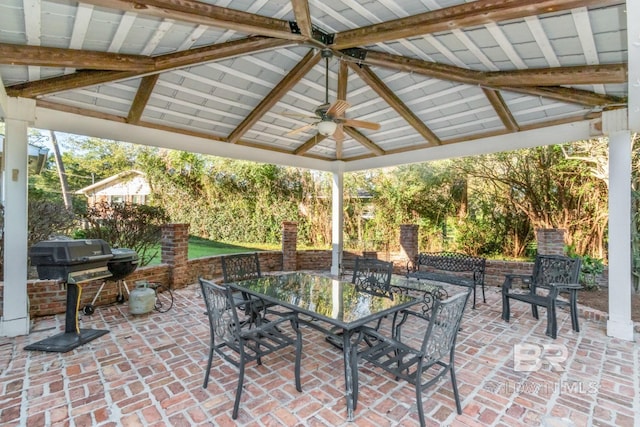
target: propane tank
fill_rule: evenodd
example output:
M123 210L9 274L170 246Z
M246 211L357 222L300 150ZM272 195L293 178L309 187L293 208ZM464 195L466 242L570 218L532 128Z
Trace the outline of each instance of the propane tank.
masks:
M148 287L148 282L144 281L136 282L136 287L129 293L129 312L132 314L144 314L153 310L155 303L155 291Z

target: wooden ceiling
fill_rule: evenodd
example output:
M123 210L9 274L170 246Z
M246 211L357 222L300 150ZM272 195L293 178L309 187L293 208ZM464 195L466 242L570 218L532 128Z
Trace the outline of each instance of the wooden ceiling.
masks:
M80 3L66 0L8 0L0 28L0 75L10 96L36 99L39 107L205 139L214 144L231 144L317 159L349 161L458 143L595 118L604 110L627 107L627 81L625 1L613 0L508 0L336 1L294 0L288 1L84 0ZM345 99L354 106L343 113L350 118L381 123L380 131L344 125L341 138L320 136L313 127L292 136L289 132L314 121L290 115L311 113L324 102L325 82L330 81L330 99ZM327 81L323 52L332 51ZM10 29L11 11L24 21Z

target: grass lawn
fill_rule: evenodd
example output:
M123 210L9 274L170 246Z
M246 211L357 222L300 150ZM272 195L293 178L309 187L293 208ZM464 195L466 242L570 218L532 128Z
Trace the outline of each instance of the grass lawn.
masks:
M189 237L188 259L192 259L209 256L256 251L267 250L279 250L281 245L271 245L251 244L251 246L246 246L242 244L232 244L209 240L196 237ZM160 246L158 246L156 255L148 265L159 265L161 260Z

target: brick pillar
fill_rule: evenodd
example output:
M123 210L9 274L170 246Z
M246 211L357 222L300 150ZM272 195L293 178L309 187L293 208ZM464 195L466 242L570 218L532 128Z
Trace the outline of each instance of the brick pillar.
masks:
M419 251L418 244L418 232L419 226L414 224L400 224L400 257L409 260L413 260L417 255Z
M297 222L284 221L282 225L282 241L283 263L283 271L293 271L297 270Z
M188 250L189 224L166 224L162 226L161 247L161 262L170 266L170 273L171 287L175 289L180 288L188 284L189 279L188 272Z
M565 237L566 229L536 229L537 249L538 254L543 255L565 255Z

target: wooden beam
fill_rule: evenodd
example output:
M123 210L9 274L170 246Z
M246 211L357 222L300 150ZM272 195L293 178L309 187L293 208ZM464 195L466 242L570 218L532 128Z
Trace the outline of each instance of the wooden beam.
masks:
M0 64L70 68L98 70L132 71L143 72L152 70L155 63L153 58L141 55L132 55L72 49L0 43Z
M82 0L83 3L121 11L190 23L228 29L251 35L261 35L286 39L302 41L304 36L292 33L288 21L268 17L241 11L236 9L226 8L192 0Z
M509 131L514 132L518 131L519 127L516 121L501 95L498 91L491 89L483 88L483 91L488 99L492 105L494 109L504 125Z
M378 156L384 155L385 151L380 147L373 142L368 138L357 130L348 126L343 126L344 131L350 136L372 152Z
M453 81L466 84L477 85L482 83L482 72L470 70L449 65L431 62L416 58L412 58L371 50L366 50L366 54L363 60L353 60L359 63L362 63L373 66L379 66L409 73L415 73L443 80Z
M412 58L369 50L362 60L353 58L353 62L363 63L410 73L415 73L438 79L501 90L505 90L532 96L541 96L563 102L589 106L593 106L625 103L625 100L615 97L597 94L589 91L555 86L528 86L521 82L517 85L511 86L503 84L500 77L503 73L510 75L513 71L488 73L469 70L453 66L425 61L420 59ZM563 67L564 69L560 74L569 74L571 69L576 68L576 74L589 74L591 82L597 82L599 78L606 79L619 79L623 69L626 75L626 64L612 64L605 66ZM553 68L527 70L529 78L534 80L538 75L540 80L545 80L544 75L553 74ZM576 77L576 80L586 81L585 77ZM348 60L347 56L343 56L343 60Z
M308 39L312 39L312 21L310 15L308 0L291 0L293 10L297 25L301 33L304 37Z
M290 45L295 43L288 40L259 36L253 36L242 39L234 40L229 42L196 48L178 52L162 55L155 57L155 71L163 71L171 69L181 68L196 64L215 61L232 57Z
M109 82L131 78L139 74L134 72L112 71L83 70L75 73L21 84L13 85L6 88L8 95L16 97L33 98L64 91L86 87Z
M231 143L237 143L242 136L250 128L269 110L301 79L318 63L321 58L320 50L316 52L312 49L305 56L272 90L244 120L232 131L227 140Z
M335 143L335 159L338 160L343 160L343 140L336 140Z
M293 154L297 155L301 155L304 154L316 145L322 141L327 138L327 137L318 133L312 137L300 146L295 150L294 149Z
M127 122L131 124L136 124L139 122L145 108L159 77L159 73L142 78L135 97L130 109L127 119Z
M538 69L515 70L511 71L491 72L484 73L482 78L485 85L495 87L500 86L504 87L525 86L549 86L572 85L607 84L619 84L626 83L628 77L626 64L602 64L596 65L561 67Z
M185 51L161 55L153 58L156 66L152 68L155 73L172 69L189 66L204 61L211 61L224 59L242 54L250 53L291 44L290 41L258 36L246 38ZM12 96L30 98L68 90L137 77L142 73L134 72L111 71L82 70L75 73L11 86L6 89Z
M350 68L382 98L419 133L428 141L439 146L440 142L438 137L403 103L383 82L380 78L371 71L369 67L365 65L361 66L349 63Z
M339 64L337 91L337 100L346 100L347 93L348 71L348 66L346 62L341 60Z
M419 14L338 33L334 39L333 48L338 49L371 45L375 43L414 37L426 34L448 31L526 17L590 6L603 7L613 5L625 4L625 0L506 0L502 1L490 0L478 0Z
M621 104L626 104L626 98L622 98L608 95L604 95L588 91L564 87L498 87L494 89L519 93L532 96L538 96L551 99L558 101L591 107L598 107L617 106Z

